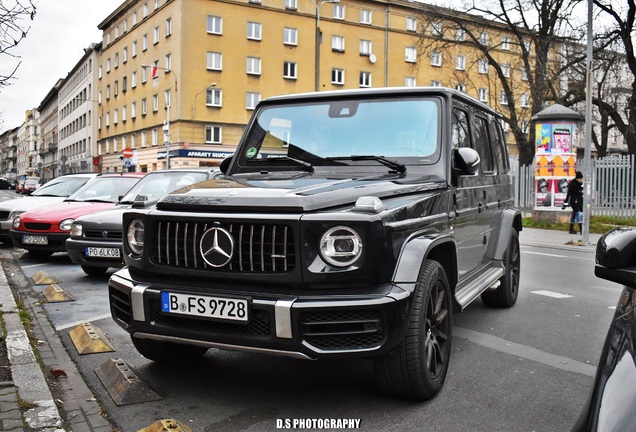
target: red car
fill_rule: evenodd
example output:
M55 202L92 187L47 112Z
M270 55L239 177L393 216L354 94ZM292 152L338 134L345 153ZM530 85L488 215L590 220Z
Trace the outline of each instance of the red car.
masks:
M83 215L108 209L114 207L121 197L139 181L147 173L121 173L117 174L101 174L89 181L81 188L62 202L42 207L22 213L14 219L10 235L14 246L25 249L33 256L43 257L50 256L53 252L66 251L65 242L70 234L71 226L76 218Z

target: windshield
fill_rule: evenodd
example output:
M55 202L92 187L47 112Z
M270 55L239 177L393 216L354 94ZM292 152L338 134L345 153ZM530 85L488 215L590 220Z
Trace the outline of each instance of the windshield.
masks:
M76 191L90 179L86 177L60 177L50 181L45 184L32 193L31 196L50 196L67 197Z
M439 102L433 98L401 98L393 99L329 101L279 106L267 106L259 111L239 155L239 163L243 166L266 164L267 159L290 158L309 162L314 165L325 165L334 164L333 160L353 156L380 156L391 159L402 158L413 164L426 164L435 162L439 153L439 131L440 127ZM303 168L299 164L289 163L285 165L298 169ZM285 163L285 159L274 162Z
M119 197L125 194L139 181L140 177L96 177L86 184L66 200L71 201L89 201L110 202L115 203L119 201Z
M154 198L158 199L179 188L195 183L206 180L209 176L204 172L195 173L189 172L169 171L171 172L159 172L150 174L146 176L135 185L121 200L122 203L132 203L138 195L146 195L149 201Z

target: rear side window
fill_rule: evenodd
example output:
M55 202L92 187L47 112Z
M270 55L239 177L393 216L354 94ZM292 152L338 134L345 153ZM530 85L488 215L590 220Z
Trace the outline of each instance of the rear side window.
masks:
M471 147L468 118L467 112L459 109L453 109L452 118L452 148Z
M504 174L509 172L509 165L507 153L506 142L504 136L503 130L499 122L494 122L495 132L495 138L494 143L495 155L496 159L499 169L499 173Z
M488 122L485 118L477 116L475 118L474 132L475 140L475 149L479 154L481 161L482 171L486 173L493 173L495 170L491 149Z

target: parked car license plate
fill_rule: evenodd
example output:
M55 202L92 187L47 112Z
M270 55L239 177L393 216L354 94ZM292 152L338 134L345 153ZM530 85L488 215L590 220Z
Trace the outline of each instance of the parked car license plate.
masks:
M168 313L221 319L246 322L248 321L248 302L246 299L203 296L166 292L162 292L162 311Z
M89 257L117 258L120 258L120 248L114 248L92 247L86 247L86 255Z
M48 239L46 236L32 235L23 234L22 241L23 244L31 244L48 245Z

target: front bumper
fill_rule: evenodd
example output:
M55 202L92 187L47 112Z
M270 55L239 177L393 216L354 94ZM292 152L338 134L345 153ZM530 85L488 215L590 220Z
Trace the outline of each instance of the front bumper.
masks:
M86 240L73 238L69 238L66 242L66 250L73 263L93 267L116 268L123 268L123 255L121 242L106 241ZM88 256L86 252L89 247L110 249L117 248L120 252L120 258Z
M12 228L12 220L3 220L1 221L0 222L0 240L10 240L10 231Z
M137 283L132 279L128 269L124 268L110 277L109 284L109 298L111 313L115 322L135 337L224 349L261 352L310 359L338 357L369 357L386 354L404 338L412 295L413 286L389 286L385 295L343 295L344 289L336 295L285 296L254 292L243 293L227 290L217 290L197 294L215 296L242 297L248 299L250 306L250 319L248 323L239 323L163 313L161 309L161 291L167 291L172 293L188 291L180 286Z
M37 232L33 232L10 230L10 237L15 247L24 249L37 251L60 252L66 251L65 242L69 237L69 233L59 233ZM43 236L47 237L47 244L27 244L23 243L23 235Z

